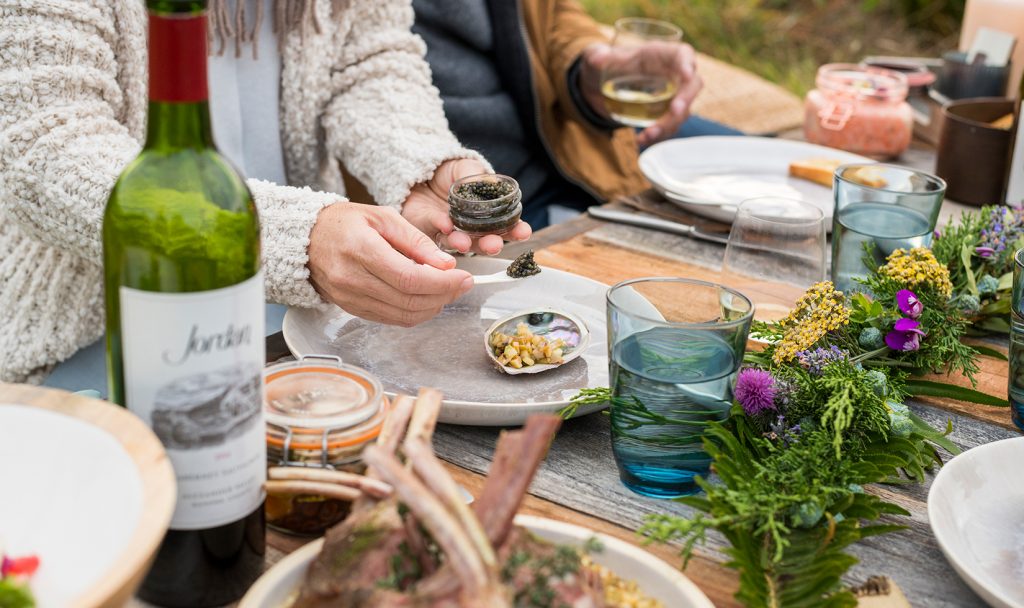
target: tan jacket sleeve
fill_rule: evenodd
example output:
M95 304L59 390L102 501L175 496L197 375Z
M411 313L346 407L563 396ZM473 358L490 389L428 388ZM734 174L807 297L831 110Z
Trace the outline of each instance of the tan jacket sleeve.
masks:
M596 43L608 42L607 38L601 31L596 21L590 17L576 0L555 0L546 39L546 51L547 59L545 67L554 86L559 105L567 112L582 121L569 90L568 72L585 48Z

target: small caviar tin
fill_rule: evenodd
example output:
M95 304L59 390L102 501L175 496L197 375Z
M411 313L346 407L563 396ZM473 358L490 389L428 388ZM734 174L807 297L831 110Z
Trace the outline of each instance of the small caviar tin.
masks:
M488 234L505 235L517 224L523 211L521 190L515 179L504 175L494 174L480 174L462 178L453 183L450 189L448 199L450 217L456 228L472 236L480 236Z
M387 403L380 382L363 369L342 363L339 357L312 355L298 360L271 365L265 369L265 410L267 425L267 466L310 467L361 473L366 469L360 457L362 450L376 440L387 411ZM315 495L276 494L267 496L266 511L268 525L278 530L305 535L318 535L348 515L350 506L347 502Z

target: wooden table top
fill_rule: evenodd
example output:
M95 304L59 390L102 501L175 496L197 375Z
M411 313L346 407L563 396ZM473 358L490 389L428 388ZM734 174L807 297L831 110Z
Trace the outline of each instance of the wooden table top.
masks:
M607 417L600 413L565 422L531 487L522 511L580 525L641 545L634 531L649 513L691 514L693 510L677 503L637 496L620 484L612 453ZM715 280L723 248L718 245L649 230L605 223L585 216L540 232L527 244L510 246L502 257L514 257L521 249L533 247L539 264L585 276L609 284L639 276L672 275ZM847 582L860 583L871 575L884 574L893 578L914 604L932 606L977 606L983 603L952 570L937 545L926 518L926 499L932 476L925 483L900 486L880 486L868 489L906 508L912 516L895 520L910 527L907 531L864 540L850 551L862 561L850 570ZM911 402L910 409L937 427L952 419L955 430L950 438L964 449L1017 435L1006 409L935 400ZM434 446L457 480L472 492L479 489L490 462L499 428L439 425ZM725 539L713 533L685 572L718 606L736 606L737 576L723 566ZM1006 396L1007 363L986 358L978 388L991 394ZM270 532L268 566L302 544L303 540ZM675 566L681 565L677 546L649 545L645 548Z
M564 423L523 504L522 512L576 524L637 544L643 544L634 532L646 515L654 513L692 514L692 509L671 501L657 500L633 494L620 483L611 450L608 419L600 412ZM609 224L585 215L538 232L528 243L510 244L500 256L511 259L527 249L535 249L539 264L585 276L607 284L641 276L670 275L717 280L723 246L645 229ZM887 575L896 581L912 604L932 607L984 605L946 562L931 532L926 515L927 493L934 475L921 484L871 487L867 489L907 509L912 515L891 520L910 528L898 533L866 539L850 550L861 561L848 572L847 583L856 584L873 575ZM939 400L910 402L911 410L937 427L952 419L954 431L950 438L963 449L1018 435L1006 409ZM434 446L457 481L475 495L481 488L500 428L438 425ZM710 534L706 545L698 550L685 572L718 607L739 606L733 597L738 585L736 573L724 566L726 542L717 532ZM977 388L999 396L1006 396L1007 363L985 359ZM267 568L311 540L268 531ZM919 146L908 151L901 163L932 172L935 155L929 148ZM646 549L674 566L681 566L677 546L647 545ZM280 333L268 338L268 362L288 354ZM946 220L966 208L948 201L942 212Z

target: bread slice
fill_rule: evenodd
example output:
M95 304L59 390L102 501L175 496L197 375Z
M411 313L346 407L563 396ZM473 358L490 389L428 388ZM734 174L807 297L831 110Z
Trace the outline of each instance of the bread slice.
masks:
M789 164L789 174L794 177L808 180L822 185L831 188L833 181L833 173L843 162L835 159L819 158L808 159L795 161Z
M789 174L794 177L804 179L831 188L833 184L833 176L836 169L845 163L837 159L817 158L794 161L789 165ZM844 176L847 180L870 187L884 188L887 183L878 170L870 166L865 166L860 168L846 172Z

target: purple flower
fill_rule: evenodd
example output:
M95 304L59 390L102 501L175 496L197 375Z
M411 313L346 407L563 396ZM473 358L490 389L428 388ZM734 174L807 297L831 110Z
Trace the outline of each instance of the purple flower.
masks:
M916 351L920 346L920 339L927 334L919 329L920 322L912 319L903 318L896 322L893 329L885 336L885 340L890 349L898 351Z
M975 248L975 252L981 257L986 258L992 257L996 252L995 248L984 246L980 246Z
M740 371L734 391L735 398L748 416L754 416L766 411L775 409L775 382L773 376L767 371L754 368L747 368Z
M905 315L911 318L916 319L920 316L923 311L923 304L918 298L915 293L909 290L904 289L897 292L896 297L899 310Z
M790 427L784 415L779 415L774 422L769 424L769 431L764 433L763 436L773 441L782 440L786 447L798 441L802 432L800 423Z
M941 237L941 232L940 230L936 228L937 229L933 230L933 236L936 240L937 239Z
M801 366L813 375L821 375L825 367L834 362L847 359L848 353L834 345L827 348L819 347L813 350L806 350L797 352L797 358Z

